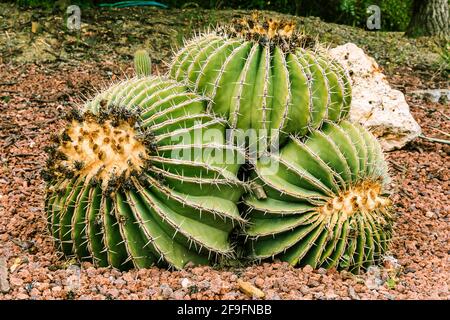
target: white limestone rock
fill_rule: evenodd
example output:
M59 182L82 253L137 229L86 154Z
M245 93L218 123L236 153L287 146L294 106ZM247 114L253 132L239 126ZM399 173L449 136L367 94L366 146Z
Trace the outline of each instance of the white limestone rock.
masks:
M390 86L375 60L364 53L364 51L353 43L348 43L329 50L330 55L344 66L347 70L350 76L352 84L352 104L350 114L350 120L360 123L369 129L379 140L384 150L388 151L402 148L408 142L420 135L421 131L420 127L411 114L408 105L402 92L394 89Z

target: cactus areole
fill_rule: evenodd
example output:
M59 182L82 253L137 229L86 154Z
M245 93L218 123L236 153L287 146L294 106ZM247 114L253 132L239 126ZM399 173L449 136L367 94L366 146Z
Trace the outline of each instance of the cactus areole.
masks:
M311 49L311 40L296 30L293 22L276 20L271 18L263 20L256 16L251 18L236 20L232 24L198 36L187 42L174 58L169 71L170 76L179 81L183 81L193 90L211 98L210 108L216 113L227 118L234 129L246 129L266 130L267 137L278 137L272 131L277 131L282 141L290 134L303 135L310 131L319 127L326 119L337 122L347 117L351 100L351 87L345 71L338 63L327 56L324 50Z
M111 266L122 269L133 267L141 268L157 265L183 268L187 263L207 264L221 258L233 256L233 248L228 238L231 231L245 220L240 217L236 204L243 191L243 184L237 179L238 161L226 163L215 160L214 153L239 154L238 150L225 144L225 122L206 113L205 99L187 91L185 87L171 80L141 76L111 86L86 104L82 112L72 112L69 117L69 123L59 136L55 136L55 145L49 148L48 166L42 175L47 181L46 209L50 231L58 248L68 257L75 257L82 261L91 261L98 266ZM218 132L219 140L211 141L194 131L212 129Z

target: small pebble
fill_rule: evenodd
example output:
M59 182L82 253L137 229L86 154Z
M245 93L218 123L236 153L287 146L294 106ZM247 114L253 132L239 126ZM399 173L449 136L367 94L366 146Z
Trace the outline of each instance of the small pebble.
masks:
M264 280L262 278L258 278L255 280L255 284L257 287L262 289L264 286Z
M427 216L425 217L432 218L436 215L431 211L427 211L425 215Z
M191 285L191 281L189 279L185 278L184 277L181 281L181 285L183 288L187 288Z
M168 299L170 298L173 293L173 289L166 285L162 285L160 286L161 292L161 294L163 298Z
M323 275L327 274L327 270L323 268L320 268L316 271L320 274Z
M303 272L307 273L308 274L312 272L313 270L312 266L308 265L307 264L304 268L303 266Z

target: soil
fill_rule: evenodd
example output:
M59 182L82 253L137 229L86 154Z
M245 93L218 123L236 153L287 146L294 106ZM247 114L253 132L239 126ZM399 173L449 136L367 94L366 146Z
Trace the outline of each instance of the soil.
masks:
M49 144L49 136L61 128L63 112L112 82L131 75L130 57L146 32L145 25L133 27L132 34L137 34L136 38L122 40L127 45L121 47L121 34L108 33L103 38L101 30L107 30L103 19L115 20L120 13L123 21L132 16L141 17L141 10L102 13L96 24L88 26L97 39L95 43L85 46L89 39L83 32L75 48L69 40L72 36L63 30L54 37L47 30L34 36L29 29L30 11L24 11L15 22L9 21L0 26L3 31L0 37L0 162L0 299L251 299L257 297L261 299L449 299L449 231L450 193L449 182L450 146L418 138L402 149L387 154L395 191L393 198L397 215L394 239L383 266L371 268L366 274L357 275L331 270L291 267L285 263L277 262L241 267L194 267L179 271L170 271L156 268L123 272L107 268L97 269L88 263L79 264L75 261L65 260L54 250L52 240L47 231L43 208L44 184L39 174L47 159L42 149ZM445 139L450 127L448 104L429 102L410 95L413 90L448 86L448 78L440 74L435 59L435 48L413 40L410 45L429 54L427 59L417 59L406 55L406 63L400 62L393 65L391 52L378 55L392 85L404 92L412 113L426 136ZM163 15L157 10L152 10L160 15L150 22L157 29L165 29L164 35L153 42L147 37L154 62L154 73L165 71L163 62L170 53L169 45L179 37L179 32L186 33L204 23L196 18L195 12L178 10L172 15ZM25 49L35 50L39 37L48 39L50 53L40 50L27 54ZM365 31L348 27L342 27L351 31L347 39L363 37ZM18 12L17 7L3 4L0 12ZM11 46L3 46L2 42L7 41L5 34L9 34ZM324 28L338 28L317 21ZM208 13L216 19L221 13ZM377 48L376 43L369 43L368 47ZM45 21L52 21L55 16L48 16ZM97 14L88 11L87 18ZM107 18L110 13L115 18ZM390 34L385 37L398 37Z

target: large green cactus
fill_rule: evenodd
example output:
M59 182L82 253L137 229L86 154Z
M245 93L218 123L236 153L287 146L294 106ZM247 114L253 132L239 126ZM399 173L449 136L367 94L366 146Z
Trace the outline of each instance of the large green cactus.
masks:
M68 256L75 256L82 260L92 261L99 266L111 266L122 269L134 266L140 268L157 264L182 268L186 263L205 264L219 257L232 255L233 249L228 239L231 230L243 221L235 204L243 191L242 183L236 178L242 152L225 144L225 122L205 113L206 104L204 99L192 93L188 93L185 87L171 80L154 77L137 77L112 86L86 104L82 113L73 112L69 124L60 136L55 137L56 145L50 149L48 168L43 174L48 182L46 206L50 231L55 239L58 248ZM208 139L201 131L209 130L216 133L214 137ZM223 161L223 155L229 156L232 161Z
M232 128L262 130L276 138L278 131L282 140L289 134L305 134L310 130L318 128L326 118L336 123L347 117L351 99L351 86L343 68L336 62L315 50L305 49L305 37L296 31L293 23L269 19L262 23L258 22L258 16L250 19L237 20L231 25L196 37L188 42L175 56L170 66L169 76L179 81L185 81L190 88L211 98L213 102L210 106L214 112L228 119Z
M295 265L309 265L316 267L347 269L355 272L379 261L385 251L391 234L392 215L390 211L390 201L385 195L385 188L388 181L387 167L379 144L373 136L361 126L343 120L340 125L326 122L322 129L310 133L305 139L293 138L282 149L279 154L271 154L267 162L257 161L253 173L254 185L259 186L259 191L245 196L244 203L248 210L247 216L249 223L245 231L247 256L254 259L279 258Z

